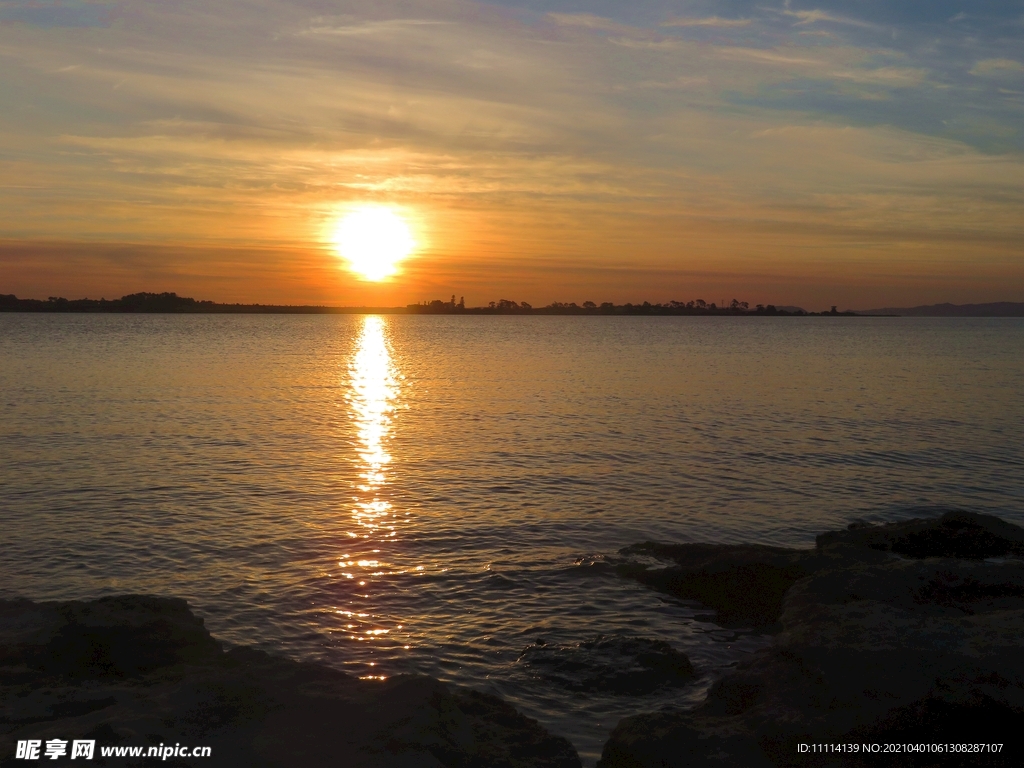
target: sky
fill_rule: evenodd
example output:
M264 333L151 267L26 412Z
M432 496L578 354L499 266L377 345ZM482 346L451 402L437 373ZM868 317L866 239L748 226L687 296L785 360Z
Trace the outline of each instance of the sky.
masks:
M125 0L0 0L0 292L26 297L111 298L137 291L169 291L215 301L397 306L457 294L472 306L503 298L543 305L552 301L738 300L819 309L1024 300L1024 0L822 0L634 0L513 0L487 3L458 0ZM369 282L347 268L330 236L345 213L367 205L385 206L406 221L417 246L391 278Z

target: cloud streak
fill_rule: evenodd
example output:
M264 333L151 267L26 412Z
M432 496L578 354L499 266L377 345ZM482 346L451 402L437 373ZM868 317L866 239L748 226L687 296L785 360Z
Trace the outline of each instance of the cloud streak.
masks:
M660 23L661 27L701 27L722 28L726 29L747 27L752 23L752 19L748 18L740 19L727 19L716 16L699 18L687 17L674 17Z
M779 12L785 16L797 19L796 25L800 26L825 22L864 28L875 28L875 24L851 18L830 13L822 10L791 10L787 7Z
M970 74L980 76L1019 75L1024 72L1024 64L1016 60L1005 58L995 58L978 61L970 70Z

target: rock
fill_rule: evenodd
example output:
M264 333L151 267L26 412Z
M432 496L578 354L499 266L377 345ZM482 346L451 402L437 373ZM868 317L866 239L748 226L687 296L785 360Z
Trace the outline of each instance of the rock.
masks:
M635 715L620 722L605 746L599 768L699 766L844 766L877 765L938 766L965 764L963 754L909 753L897 757L871 754L800 754L799 743L1005 743L1002 754L972 754L970 765L1020 765L1012 734L1024 730L1024 657L1019 650L1024 631L1024 562L980 560L994 552L1008 554L1024 530L995 518L957 513L937 518L822 535L815 551L739 550L742 566L763 555L766 565L784 569L787 556L807 574L794 580L782 599L774 643L713 685L705 702L693 711ZM720 558L705 559L717 569L724 566L734 548L721 547Z
M221 653L220 645L210 637L202 622L189 611L185 601L141 596L120 596L85 602L31 604L28 600L0 604L0 624L4 658L11 654L39 674L78 677L124 678L143 674L158 668L210 659Z
M675 563L674 567L652 568L636 562L620 563L617 567L619 574L681 599L697 601L717 612L716 622L726 627L747 626L767 626L775 623L780 615L783 595L794 582L809 573L801 553L792 550L756 545L721 546L702 544L667 545L648 542L623 549L620 553L628 557L645 556Z
M878 526L854 524L846 531L824 533L816 539L819 548L843 544L893 552L913 558L942 557L980 559L1013 555L1024 555L1024 529L992 516L953 510L936 519L918 519Z
M695 673L688 658L664 641L617 635L599 637L573 644L549 644L539 641L525 648L518 658L518 662L531 668L537 675L566 689L583 692L598 692L631 695L643 695L665 687L679 687L690 681Z
M570 742L551 734L495 696L451 687L424 676L399 676L383 681L364 681L319 665L291 661L248 648L224 650L182 600L130 595L85 602L36 603L25 600L0 601L0 765L25 765L14 757L18 739L96 739L97 751L93 764L133 765L127 758L101 758L100 746L210 745L213 757L191 761L174 757L161 764L249 768L339 766L358 768L577 768L581 764Z

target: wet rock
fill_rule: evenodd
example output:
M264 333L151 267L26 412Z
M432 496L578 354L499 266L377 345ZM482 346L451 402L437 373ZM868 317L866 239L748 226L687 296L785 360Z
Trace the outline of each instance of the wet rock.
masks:
M1003 742L1003 754L971 755L971 765L1019 765L1021 756L1012 747L1013 734L1024 729L1024 656L1018 651L1024 631L1024 563L1014 560L981 560L995 553L1008 554L1024 530L995 518L957 513L937 518L822 535L815 551L788 551L805 574L794 580L783 596L774 644L713 685L704 704L693 711L635 715L620 722L605 747L599 768L698 766L847 766L876 765L939 766L965 764L960 754L911 753L896 757L856 754L828 755L800 754L798 743ZM742 564L755 555L778 567L785 567L786 551L739 551ZM722 547L715 567L728 560L730 548Z
M670 545L647 542L622 549L621 554L628 557L643 556L674 563L671 567L654 568L638 563L626 562L616 566L619 574L681 599L696 601L716 611L716 622L725 627L771 625L777 621L781 612L783 595L795 581L809 573L804 555L793 550L755 545L720 546L703 544Z
M962 511L951 511L937 518L917 519L884 525L869 525L855 524L845 531L824 533L816 539L819 548L839 545L865 547L876 550L887 551L914 558L945 557L968 559L980 559L1013 555L1024 555L1024 529L992 516Z
M529 667L535 674L566 689L583 692L597 692L628 695L643 695L665 687L676 687L684 685L692 679L695 673L689 659L666 642L643 638L615 635L601 636L574 644L547 644L541 640L525 648L518 658L518 662Z
M220 653L220 645L210 637L202 622L189 611L185 601L141 596L116 596L93 601L35 605L27 601L0 603L0 622L3 645L0 658L9 663L22 663L39 674L79 677L130 677L175 664L203 661Z
M383 681L364 681L322 666L291 661L248 648L222 649L183 601L143 596L124 596L87 602L35 603L25 600L0 602L0 765L16 765L14 744L21 739L95 739L99 746L179 744L211 746L212 758L190 760L175 757L161 764L249 768L339 766L374 768L569 768L581 765L573 747L495 696L453 688L425 676L399 676ZM98 752L92 764L143 765L126 758L103 759Z

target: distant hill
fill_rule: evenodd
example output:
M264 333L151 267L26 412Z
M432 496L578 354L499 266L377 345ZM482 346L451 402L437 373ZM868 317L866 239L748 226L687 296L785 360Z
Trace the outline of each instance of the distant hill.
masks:
M867 310L857 310L857 314L864 315L889 315L931 317L1024 317L1024 303L1018 302L994 302L996 303L956 305L949 303L903 308L897 308L893 307Z

